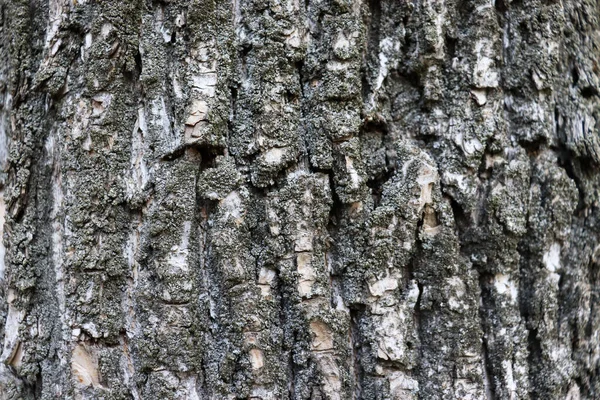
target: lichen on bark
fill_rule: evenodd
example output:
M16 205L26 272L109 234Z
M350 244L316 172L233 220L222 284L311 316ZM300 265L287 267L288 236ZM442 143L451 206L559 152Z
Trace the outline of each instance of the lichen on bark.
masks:
M600 240L598 204L600 185L598 34L600 11L590 0L553 1L233 0L0 0L0 171L2 242L0 249L0 399L595 399L600 397Z

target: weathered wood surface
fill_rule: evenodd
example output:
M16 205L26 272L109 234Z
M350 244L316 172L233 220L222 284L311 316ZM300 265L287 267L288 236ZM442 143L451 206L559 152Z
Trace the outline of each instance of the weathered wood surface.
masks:
M0 0L0 165L4 199L0 207L4 239L0 251L0 399L600 399L600 174L600 7L595 1L337 0Z

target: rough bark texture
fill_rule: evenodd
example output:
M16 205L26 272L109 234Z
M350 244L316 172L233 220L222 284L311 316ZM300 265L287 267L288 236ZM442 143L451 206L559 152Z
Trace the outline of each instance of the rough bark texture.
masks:
M0 0L0 162L4 199L0 206L4 245L0 246L0 399L600 399L600 69L600 8L597 1L441 0Z

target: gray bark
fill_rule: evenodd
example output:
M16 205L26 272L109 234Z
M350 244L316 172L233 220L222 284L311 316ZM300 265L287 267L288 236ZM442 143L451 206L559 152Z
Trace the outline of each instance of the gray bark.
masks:
M598 209L600 182L600 6L592 0L422 0L0 0L0 180L3 196L0 208L3 243L0 247L0 399L600 399L600 216Z

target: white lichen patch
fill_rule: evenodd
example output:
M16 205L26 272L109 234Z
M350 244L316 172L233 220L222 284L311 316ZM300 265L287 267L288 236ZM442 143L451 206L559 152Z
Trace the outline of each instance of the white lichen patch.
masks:
M460 174L444 171L443 176L443 180L444 184L449 185L453 185L461 189L464 193L469 187L466 176Z
M191 226L191 221L185 221L182 230L182 235L180 244L172 247L168 255L166 260L169 272L170 273L175 275L189 272L189 268L187 260L189 251L188 249Z
M343 32L339 32L335 41L333 44L333 50L337 57L341 59L345 59L349 57L345 56L350 52L352 43L350 41Z
M101 30L101 36L102 34L103 38L107 38L110 33L113 29L114 28L112 24L108 22L106 22L102 25Z
M555 242L551 246L549 250L543 255L543 262L548 271L553 272L560 270L561 266L560 257L561 247L559 243Z
M513 366L511 360L503 360L502 363L502 367L504 371L506 389L507 388L511 398L517 398L516 393L517 385L513 375Z
M509 276L504 274L496 274L494 277L494 286L497 292L501 294L507 294L513 302L516 302L518 298L518 287L516 283L511 280Z
M378 57L379 61L379 69L375 83L375 90L379 90L384 81L388 74L388 67L389 59L388 55L391 51L393 47L393 43L392 39L388 38L383 38L379 43L379 53Z
M266 153L265 151L263 160L264 159L265 163L272 165L277 165L281 164L282 161L284 156L284 149L280 148L271 148Z
M551 284L553 288L558 289L558 285L560 280L560 275L558 272L561 268L560 254L561 248L560 244L555 242L551 246L549 250L543 255L543 262L546 268L549 272L548 280Z
M130 198L142 192L149 179L149 174L145 159L145 150L144 137L147 131L143 107L138 110L138 117L133 127L132 136L130 164L130 175L126 180L126 184L127 196Z
M295 244L294 251L299 252L312 251L313 247L312 243L314 234L314 232L304 228L300 226L296 233L295 238Z
M469 138L465 138L462 132L459 132L453 136L453 140L458 146L462 148L463 152L467 155L472 155L481 152L483 149L483 145L480 140L475 137Z
M237 191L232 191L222 200L219 203L220 208L223 210L223 215L222 219L225 220L232 218L235 220L240 220L243 214L242 205L242 199Z
M349 68L351 64L350 62L333 60L330 60L326 65L327 70L332 71L341 71L345 70Z

